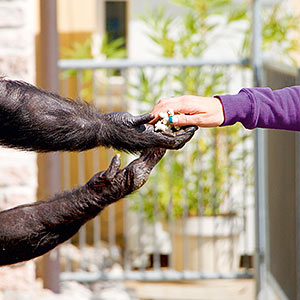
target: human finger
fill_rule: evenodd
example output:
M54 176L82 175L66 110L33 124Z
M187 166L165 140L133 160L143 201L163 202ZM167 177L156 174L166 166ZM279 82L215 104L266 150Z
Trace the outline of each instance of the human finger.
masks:
M210 116L210 117L203 113L204 114L188 115L178 115L170 117L171 124L175 126L190 126L211 127L215 127L221 125L222 121L218 119L220 118Z
M152 120L148 123L153 124L154 124L158 121L159 117L159 114L163 112L168 112L171 108L174 112L178 112L176 111L181 108L182 104L181 102L182 102L181 97L172 97L168 98L164 98L160 100L159 101L153 108L151 112L154 116L153 120Z
M159 118L160 114L160 113L165 112L173 111L175 114L179 113L192 115L201 112L202 108L202 101L203 97L201 97L190 95L186 95L182 96L162 99L153 109L151 113L155 116L153 120L149 123L152 124L156 123Z

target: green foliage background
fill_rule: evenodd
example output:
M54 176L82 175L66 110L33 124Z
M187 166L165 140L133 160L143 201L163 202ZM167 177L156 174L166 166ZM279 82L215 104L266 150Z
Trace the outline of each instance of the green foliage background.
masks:
M231 186L244 183L246 188L253 185L253 171L249 163L251 155L251 132L244 130L239 124L228 128L202 129L182 151L169 152L156 168L145 186L131 197L132 209L144 214L149 221L159 218L180 217L184 215L214 215L222 213L231 214L238 213L239 208L230 197ZM162 7L150 11L141 18L147 29L146 33L157 51L157 57L172 58L203 58L204 54L214 48L217 42L222 39L229 28L232 36L241 38L242 42L239 49L233 49L237 57L248 59L251 55L251 1L238 2L234 0L173 0L168 4L182 7L182 15L175 17L169 14L166 8ZM167 94L171 96L189 94L212 97L212 95L226 93L235 72L241 72L240 68L230 69L221 66L200 68L192 67L148 70L144 69L130 70L129 72L135 72L132 80L127 83L128 89L127 98L143 104L142 112L151 110L156 100ZM263 50L279 60L294 64L294 53L300 51L300 40L294 38L294 31L299 29L299 19L285 9L284 1L263 10ZM99 51L107 58L122 58L126 56L123 38L109 42L107 36L104 36ZM75 59L92 58L92 39L88 39L84 44L74 43L71 49L63 49L63 58ZM84 70L81 75L82 85L81 97L89 100L92 96L92 70ZM78 76L78 70L68 70L63 75L66 79ZM224 209L222 205L225 201L233 203Z
M159 163L150 179L140 192L132 196L132 208L137 211L143 212L148 220L152 221L159 218L176 218L185 215L201 215L238 214L243 195L238 199L231 199L230 191L235 184L239 185L243 184L246 189L253 184L253 171L251 161L252 150L251 133L245 130L239 125L226 128L204 129L180 152L170 153ZM242 36L242 42L240 48L236 50L236 55L241 58L249 58L251 53L251 11L250 2L246 1L239 4L232 0L174 0L169 3L181 6L183 10L182 16L172 17L163 6L150 12L141 18L147 28L146 33L158 50L158 57L175 58L200 58L215 45L218 40L225 37L220 32L221 27L223 31L231 27L231 34ZM225 93L233 77L229 74L227 68L219 66L214 68L208 67L194 68L196 67L175 68L165 73L161 70L156 71L159 75L153 75L153 71L141 70L135 84L131 84L129 96L133 98L137 97L152 107L155 101L164 94L166 85L170 96L188 94L206 96ZM264 10L263 45L263 50L276 49L275 56L290 63L294 63L293 53L300 50L300 41L292 38L292 33L299 27L299 19L286 12L282 4L277 4ZM236 29L241 22L245 25L240 29ZM227 201L227 205L222 208L222 204Z

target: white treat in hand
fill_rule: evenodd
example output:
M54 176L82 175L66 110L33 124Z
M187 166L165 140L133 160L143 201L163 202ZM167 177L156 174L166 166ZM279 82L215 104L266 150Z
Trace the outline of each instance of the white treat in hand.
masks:
M168 118L168 113L166 112L161 112L159 115L160 118L163 119Z
M174 116L174 111L175 110L171 109L167 112L161 112L159 115L160 119L161 118L155 125L155 131L165 131L169 128L170 129L174 126L171 124L167 125L169 122L169 116Z
M155 131L166 131L168 127L167 125L162 123L162 121L158 121L155 125Z
M172 109L171 108L168 112L168 113L170 116L174 116L174 110Z
M168 122L168 118L165 118L161 120L164 125L165 123L165 126Z

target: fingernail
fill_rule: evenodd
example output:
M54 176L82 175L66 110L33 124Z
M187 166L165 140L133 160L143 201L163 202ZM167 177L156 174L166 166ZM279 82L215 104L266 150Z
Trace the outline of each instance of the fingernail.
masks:
M173 123L173 116L169 116L168 118L168 122L171 123Z

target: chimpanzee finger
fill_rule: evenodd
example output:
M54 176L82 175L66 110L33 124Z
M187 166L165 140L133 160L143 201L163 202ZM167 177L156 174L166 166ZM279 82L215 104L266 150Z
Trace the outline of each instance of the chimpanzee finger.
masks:
M148 169L152 170L153 167L159 162L166 152L166 149L164 148L150 148L146 150L145 150L141 153L140 157L131 162L131 163L128 167L138 166L142 166L144 169L145 172Z
M197 126L192 126L185 129L181 132L178 133L176 137L176 141L174 145L174 149L178 149L177 150L181 148L191 139L198 128Z
M160 160L162 158L166 151L165 149L153 148L154 149L149 149L143 152L140 157L131 162L124 170L128 171L127 172L127 175L129 175L131 180L130 189L130 193L131 192L139 188L143 185L144 185L148 178L151 172L151 171L154 167Z
M116 154L111 161L111 162L108 168L105 172L104 174L106 178L110 180L114 178L119 170L121 164L120 155L121 154Z
M132 122L132 125L135 126L141 125L149 122L154 118L154 115L152 114L146 113L148 114L144 114L139 116L135 116Z
M178 131L176 132L176 136L178 137L182 136L186 136L188 134L194 134L195 132L196 131L197 131L199 127L197 126L187 126L189 127L184 127Z
M160 161L166 152L166 149L162 148L156 148L154 149L149 149L151 150L146 153L141 155L141 159L145 162L146 166L151 169Z

